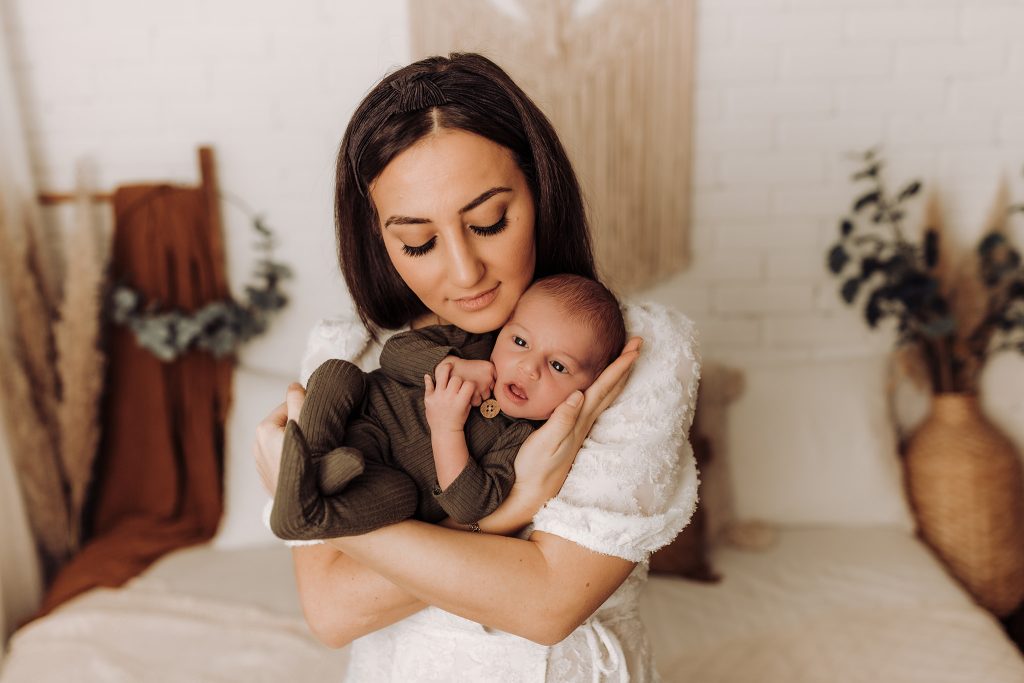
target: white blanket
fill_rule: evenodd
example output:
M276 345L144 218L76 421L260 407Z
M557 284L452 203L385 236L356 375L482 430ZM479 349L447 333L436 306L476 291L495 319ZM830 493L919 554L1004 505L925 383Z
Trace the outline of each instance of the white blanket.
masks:
M1018 683L1024 681L1024 660L993 617L979 609L942 569L922 544L901 530L820 528L784 530L777 547L763 554L724 548L715 553L715 566L725 577L719 585L703 585L676 579L653 577L641 604L651 634L656 660L666 682L733 683L763 682L810 683Z
M918 541L895 529L824 529L785 530L778 546L765 554L721 548L714 559L725 580L717 586L653 577L640 604L664 683L1021 683L1024 679L1024 660L992 617L975 606ZM46 618L23 628L14 638L0 674L1 683L184 681L230 683L290 680L324 682L341 680L348 652L325 649L308 634L299 610L288 553L283 547L227 551L201 547L175 553L121 590L93 590Z
M0 677L6 683L107 683L170 682L222 683L237 681L268 683L293 680L338 681L347 664L347 651L330 651L311 638L301 617L274 614L261 608L151 591L144 587L134 586L122 590L96 589L51 615L22 629L11 644L12 655L5 661Z

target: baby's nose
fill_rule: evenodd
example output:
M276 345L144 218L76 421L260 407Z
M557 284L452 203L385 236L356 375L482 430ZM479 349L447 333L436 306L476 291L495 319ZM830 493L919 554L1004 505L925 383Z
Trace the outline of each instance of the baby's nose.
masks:
M536 364L523 361L518 365L521 373L530 379L536 381L539 377L539 373Z

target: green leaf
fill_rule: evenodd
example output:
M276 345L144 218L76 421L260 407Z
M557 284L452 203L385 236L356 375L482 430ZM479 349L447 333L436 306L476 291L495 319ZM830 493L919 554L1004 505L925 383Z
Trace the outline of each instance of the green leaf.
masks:
M921 188L921 183L918 181L913 181L902 190L897 199L897 202L901 202L917 194Z
M862 280L856 277L846 280L843 284L841 290L842 299L848 304L852 304L859 290Z
M833 247L828 256L828 267L833 274L839 274L850 259L849 255L841 244Z
M855 174L852 178L854 181L877 177L878 174L881 167L881 163L876 163Z
M869 205L878 203L880 199L880 191L874 191L864 195L857 199L853 206L853 210L856 214Z

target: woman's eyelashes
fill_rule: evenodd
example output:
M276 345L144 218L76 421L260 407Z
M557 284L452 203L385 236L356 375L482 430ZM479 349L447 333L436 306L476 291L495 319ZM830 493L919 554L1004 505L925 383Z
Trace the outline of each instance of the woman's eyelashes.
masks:
M501 218L495 223L489 226L481 227L472 225L468 226L473 233L483 236L491 236L501 233L508 225L507 214L502 214ZM418 246L402 245L402 250L405 255L415 257L424 255L432 250L436 243L436 235L424 243Z
M424 255L425 254L432 250L436 242L436 236L430 238L427 242L417 246L411 246L403 244L402 249L406 255L415 257Z
M494 235L499 233L507 227L508 222L507 217L507 213L503 213L499 220L490 226L482 227L471 225L469 227L475 234L482 235Z

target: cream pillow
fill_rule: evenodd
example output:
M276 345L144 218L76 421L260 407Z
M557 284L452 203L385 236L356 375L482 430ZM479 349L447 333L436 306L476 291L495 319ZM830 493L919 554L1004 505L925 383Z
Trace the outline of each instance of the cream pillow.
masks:
M915 527L905 498L895 436L886 404L886 356L854 359L807 361L746 369L744 393L729 412L730 471L736 515L738 519L759 519L780 524L887 525L910 531Z

